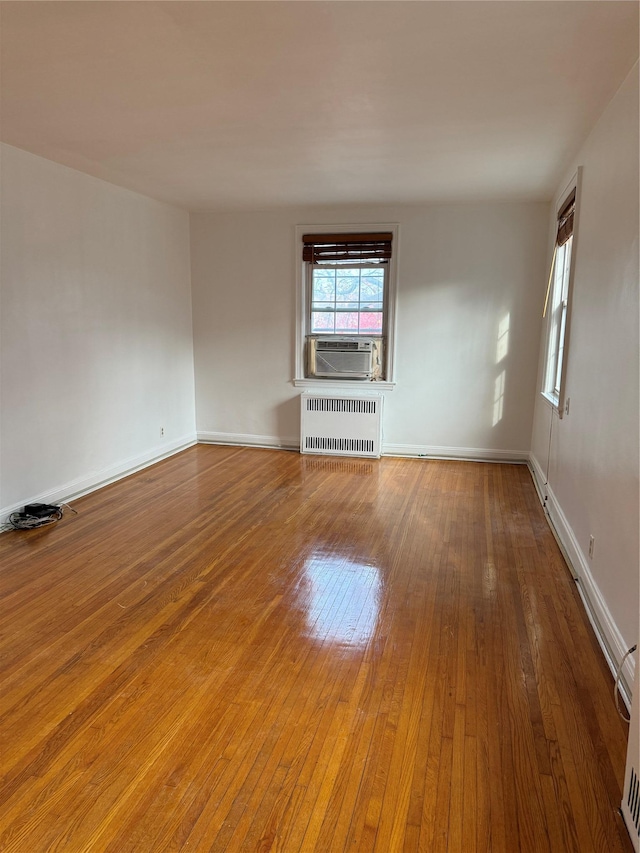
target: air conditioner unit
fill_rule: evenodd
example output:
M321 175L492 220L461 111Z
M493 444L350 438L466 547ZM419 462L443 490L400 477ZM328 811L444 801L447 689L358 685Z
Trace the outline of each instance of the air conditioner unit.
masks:
M308 357L308 376L313 377L347 378L368 380L372 378L374 367L374 356L376 349L375 339L352 336L311 337L307 339Z

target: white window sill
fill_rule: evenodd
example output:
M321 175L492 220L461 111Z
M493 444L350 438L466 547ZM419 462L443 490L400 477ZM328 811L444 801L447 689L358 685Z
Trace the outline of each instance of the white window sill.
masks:
M327 389L338 388L342 390L357 391L388 390L393 390L396 384L395 382L387 381L347 380L320 379L304 378L292 380L294 387L314 389L327 388Z
M559 398L555 395L545 391L541 391L541 395L544 401L552 408L557 411L559 407Z

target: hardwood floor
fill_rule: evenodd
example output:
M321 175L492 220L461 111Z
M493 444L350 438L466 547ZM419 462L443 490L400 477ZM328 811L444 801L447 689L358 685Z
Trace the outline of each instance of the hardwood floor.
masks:
M567 570L542 514L528 471L522 466L384 458L378 461L307 457L280 451L198 446L76 502L57 527L0 536L2 615L0 644L2 776L0 795L0 850L21 853L164 853L168 851L394 851L614 853L633 850L618 814L627 730L614 709L611 679Z

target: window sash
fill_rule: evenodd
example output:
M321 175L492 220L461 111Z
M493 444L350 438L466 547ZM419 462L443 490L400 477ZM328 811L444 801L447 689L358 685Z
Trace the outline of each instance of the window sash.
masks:
M376 337L387 336L388 268L375 263L351 264L347 267L339 263L307 264L307 333L314 335L338 335L343 334ZM314 299L314 273L318 270L335 270L333 298ZM340 299L337 290L337 281L340 274L355 269L359 270L357 299ZM362 298L362 271L375 270L378 275L382 272L382 277L380 298L372 299ZM380 315L381 323L374 328L361 323L363 315L376 315ZM333 323L321 328L314 321L314 315L333 315ZM348 314L355 315L356 323L355 329L337 321L339 316Z
M547 350L547 365L545 387L545 392L558 404L561 390L565 344L567 331L568 297L572 249L573 240L571 235L568 240L557 249L551 297L551 306L549 322L549 336Z

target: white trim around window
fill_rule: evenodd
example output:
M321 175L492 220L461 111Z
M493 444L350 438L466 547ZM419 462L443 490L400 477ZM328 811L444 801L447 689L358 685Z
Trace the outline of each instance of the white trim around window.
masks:
M397 291L397 280L399 245L399 227L397 223L363 223L342 225L326 224L299 225L295 227L296 301L295 370L293 382L295 387L319 389L320 388L356 391L389 390L395 386L395 334ZM389 232L393 233L392 246L392 255L389 265L386 300L386 377L384 381L333 380L313 379L305 376L304 355L308 307L307 302L308 296L306 274L306 265L302 258L302 236L310 232L316 234L329 234L381 232Z

